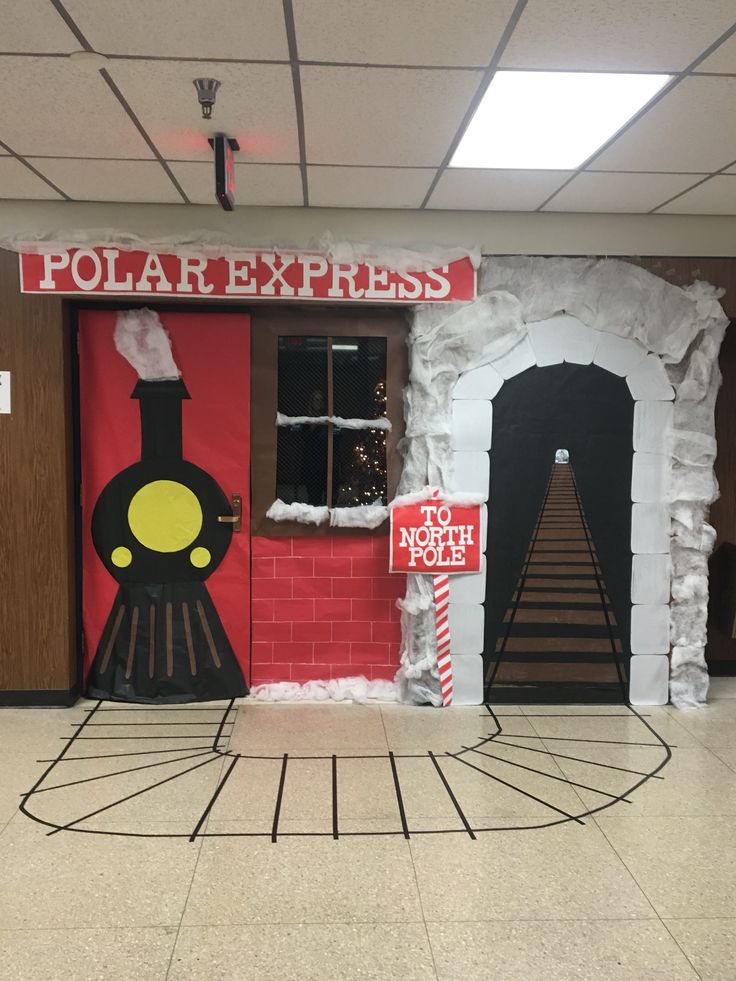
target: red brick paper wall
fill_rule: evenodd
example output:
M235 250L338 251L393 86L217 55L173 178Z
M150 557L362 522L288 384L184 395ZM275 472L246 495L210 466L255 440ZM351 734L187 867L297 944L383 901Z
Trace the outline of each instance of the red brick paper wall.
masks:
M405 575L388 575L388 537L338 537L307 538L252 538L252 685L281 681L304 681L359 675L372 679L393 679L399 662L400 615L394 601L405 593Z

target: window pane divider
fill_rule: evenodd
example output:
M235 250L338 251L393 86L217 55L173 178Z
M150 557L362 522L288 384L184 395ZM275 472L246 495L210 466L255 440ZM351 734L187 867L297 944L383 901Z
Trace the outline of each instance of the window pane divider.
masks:
M328 420L327 456L326 504L329 509L333 506L333 460L334 448L333 444L334 426L332 422ZM327 342L327 412L329 417L334 416L334 390L333 367L333 338L328 335Z

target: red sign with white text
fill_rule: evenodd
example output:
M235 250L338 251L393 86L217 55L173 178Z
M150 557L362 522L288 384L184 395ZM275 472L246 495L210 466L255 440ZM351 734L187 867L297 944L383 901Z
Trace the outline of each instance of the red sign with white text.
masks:
M353 300L387 303L424 303L474 299L476 294L476 272L469 257L463 257L438 268L425 271L401 272L364 263L336 263L317 253L250 251L223 257L193 257L144 251L130 251L112 247L62 248L54 253L50 245L48 253L20 253L20 289L24 293L84 294L98 296L168 296L336 301Z
M481 570L481 505L457 505L447 503L438 497L391 508L390 571L438 574L477 572Z

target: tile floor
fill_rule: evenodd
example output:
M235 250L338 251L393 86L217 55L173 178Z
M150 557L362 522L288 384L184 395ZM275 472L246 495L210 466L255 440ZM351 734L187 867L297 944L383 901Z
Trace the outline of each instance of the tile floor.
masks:
M735 981L736 963L736 679L715 679L710 707L700 712L642 709L645 722L620 707L498 707L500 733L482 708L442 711L394 706L274 705L209 706L203 712L128 709L83 701L70 710L0 710L0 977L5 981L88 981L239 981L243 979L452 979L494 981L687 981ZM63 755L25 803L32 820L17 805L63 749ZM673 747L670 754L644 723Z

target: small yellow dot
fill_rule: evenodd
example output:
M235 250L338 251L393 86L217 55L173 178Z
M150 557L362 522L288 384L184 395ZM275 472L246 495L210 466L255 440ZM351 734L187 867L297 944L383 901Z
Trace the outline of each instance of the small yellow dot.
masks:
M211 557L209 550L203 547L195 547L190 554L190 560L193 565L198 568L204 568L210 563Z
M130 565L132 561L132 552L126 547L116 547L111 554L111 562L117 567L124 568Z

